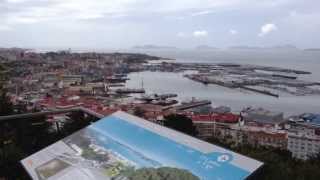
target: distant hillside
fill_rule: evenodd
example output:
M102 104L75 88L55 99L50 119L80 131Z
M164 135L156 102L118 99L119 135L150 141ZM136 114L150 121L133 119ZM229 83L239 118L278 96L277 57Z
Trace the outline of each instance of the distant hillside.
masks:
M247 50L297 50L299 49L295 46L290 44L286 44L284 45L279 45L266 47L258 46L245 46L247 45L239 46L232 46L228 48L230 49Z
M218 50L219 48L206 45L198 45L200 46L196 46L195 49L198 50Z
M143 45L141 46L135 46L132 48L136 49L151 50L175 50L179 48L172 46L165 46L149 45Z
M306 51L320 51L320 48L309 48L307 49L303 49Z
M263 49L262 47L252 46L232 46L227 49L231 49L246 50L250 50Z
M285 44L287 45L280 45L271 47L271 49L283 49L291 50L295 50L299 49L295 46L290 44Z

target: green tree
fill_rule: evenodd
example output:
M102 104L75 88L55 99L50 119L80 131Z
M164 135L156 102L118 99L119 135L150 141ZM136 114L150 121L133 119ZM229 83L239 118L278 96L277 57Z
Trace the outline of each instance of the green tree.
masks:
M8 179L19 179L26 176L25 172L21 165L19 161L28 156L55 142L57 139L47 130L50 128L50 124L46 120L46 116L41 116L37 117L28 118L20 119L16 119L5 121L0 122L0 177L4 177ZM12 173L14 169L14 173Z
M172 114L167 116L166 117L165 115L164 120L165 118L164 123L165 126L176 130L192 136L196 136L198 133L195 126L192 121L191 119L184 115L176 114Z
M21 166L20 161L27 156L32 154L49 145L57 140L54 135L47 130L50 128L50 124L46 120L46 116L38 116L38 117L19 119L13 119L0 122L0 179L29 179L25 171ZM0 116L6 115L10 115L18 113L25 113L24 107L20 106L14 107L10 100L5 87L5 84L7 80L7 75L4 67L0 64Z
M143 117L145 113L145 111L140 107L135 107L134 110L133 114L136 116L141 117Z
M63 136L67 136L77 131L86 127L92 123L98 120L98 118L89 115L87 116L81 111L76 111L78 112L73 112L69 114L69 117L63 125L61 129Z
M13 114L13 105L10 100L10 99L7 95L6 91L5 90L1 90L0 93L0 116L9 115Z
M6 70L4 66L0 64L0 116L7 115L9 115L13 113L13 106L11 102L9 97L7 96L7 92L5 88L5 84L7 79L6 73L5 69Z
M144 168L133 171L128 175L127 176L129 180L200 180L198 177L189 172L189 171L176 168L164 167L160 167L162 168Z
M5 73L4 75L5 69L4 67L1 63L0 65L0 90L2 90L4 81L5 81Z

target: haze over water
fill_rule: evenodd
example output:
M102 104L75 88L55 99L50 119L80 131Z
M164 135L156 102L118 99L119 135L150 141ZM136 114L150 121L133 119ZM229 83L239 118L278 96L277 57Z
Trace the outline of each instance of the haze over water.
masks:
M214 106L225 105L231 107L233 111L239 111L245 107L249 106L266 108L270 110L284 112L286 116L295 115L306 112L316 113L320 113L320 96L295 96L284 93L280 93L280 98L276 98L251 92L235 89L231 89L215 85L206 85L184 78L182 73L148 72L141 72L139 73L131 73L129 76L130 79L127 83L127 87L134 88L141 88L141 84L142 80L147 93L177 93L180 100L189 100L193 97L201 99L208 99L212 101ZM176 62L191 62L214 63L228 63L251 64L288 68L313 72L311 75L300 75L299 79L320 82L320 51L285 50L218 50L208 51L180 50L175 51L142 51L149 54L176 59Z

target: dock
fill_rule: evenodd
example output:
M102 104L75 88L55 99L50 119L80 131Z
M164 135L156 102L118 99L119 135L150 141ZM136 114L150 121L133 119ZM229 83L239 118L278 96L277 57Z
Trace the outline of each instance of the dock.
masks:
M145 90L143 89L133 89L125 88L123 89L118 89L117 88L116 93L120 94L124 94L139 93L145 93Z
M278 98L279 98L279 95L271 92L269 91L256 89L254 88L243 86L240 87L240 88L251 91L266 95L272 96Z
M201 101L197 101L183 104L176 106L172 106L163 108L163 110L173 109L176 110L184 110L193 108L203 106L212 104L211 103L211 101L207 100L203 100Z
M170 98L174 98L178 96L177 94L153 94L149 95L146 95L139 98L136 98L136 99L149 102L155 100L165 100Z
M277 77L289 79L297 79L298 77L297 76L293 76L278 74L272 74L273 77Z

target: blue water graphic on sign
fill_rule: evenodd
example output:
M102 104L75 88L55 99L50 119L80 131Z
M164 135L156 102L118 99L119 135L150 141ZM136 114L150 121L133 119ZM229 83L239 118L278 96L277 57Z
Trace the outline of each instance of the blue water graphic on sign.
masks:
M204 153L185 145L176 142L166 137L160 135L151 131L135 125L126 121L113 116L109 116L89 126L89 130L97 132L97 136L103 136L101 137L97 137L104 147L117 153L138 165L136 167L160 167L162 166L175 167L188 170L199 177L202 180L227 179L243 179L251 173L229 163L233 160L233 155L226 151L226 153L214 152L208 154Z

